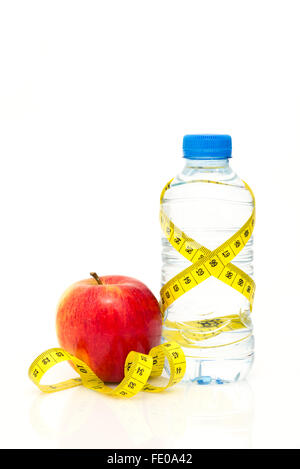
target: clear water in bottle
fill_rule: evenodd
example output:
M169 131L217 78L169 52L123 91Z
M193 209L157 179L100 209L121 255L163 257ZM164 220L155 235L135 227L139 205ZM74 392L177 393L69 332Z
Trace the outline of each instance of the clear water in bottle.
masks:
M226 135L186 135L183 144L185 163L183 170L173 179L170 189L165 192L162 202L163 209L172 222L190 237L211 250L215 249L238 231L251 215L253 208L253 198L243 182L231 168L229 162L231 155L231 137ZM185 324L191 321L204 321L234 315L238 316L244 327L231 331L224 331L200 341L194 341L191 347L183 348L187 361L186 380L201 384L227 383L243 379L248 373L254 360L254 341L249 301L239 292L214 277L210 276L203 282L180 297L166 310L164 321L179 322L184 335ZM162 285L192 264L175 250L163 234L162 241ZM250 276L253 277L253 236L232 262ZM213 184L205 182L206 180L224 183L225 184ZM169 329L164 323L164 333Z

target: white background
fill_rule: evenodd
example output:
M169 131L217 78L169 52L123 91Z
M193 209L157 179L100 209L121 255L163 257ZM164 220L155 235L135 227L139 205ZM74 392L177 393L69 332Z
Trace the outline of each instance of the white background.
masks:
M300 124L299 1L237 0L217 1L137 0L117 1L11 0L0 2L0 134L1 248L1 447L56 448L88 447L97 448L219 448L262 448L299 447L300 388L299 343L299 198ZM208 387L177 387L162 395L141 394L129 401L117 401L80 388L43 396L27 377L28 366L40 352L57 344L55 329L55 309L59 297L68 285L95 270L100 274L126 274L143 280L158 297L160 282L160 229L158 221L159 194L162 186L182 168L181 146L184 133L230 133L233 139L233 168L253 187L257 200L257 222L255 230L255 277L257 289L253 315L256 340L256 362L247 382L230 386Z

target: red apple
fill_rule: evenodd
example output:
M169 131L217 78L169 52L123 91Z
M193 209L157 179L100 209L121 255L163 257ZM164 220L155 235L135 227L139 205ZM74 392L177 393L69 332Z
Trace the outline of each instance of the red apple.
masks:
M124 366L127 355L132 350L148 354L151 348L159 344L161 339L162 319L159 305L155 297L143 283L133 278L121 276L104 276L100 278L92 272L92 278L79 281L68 288L60 300L57 311L56 324L58 338L60 346L83 361L105 382L120 382L124 376Z

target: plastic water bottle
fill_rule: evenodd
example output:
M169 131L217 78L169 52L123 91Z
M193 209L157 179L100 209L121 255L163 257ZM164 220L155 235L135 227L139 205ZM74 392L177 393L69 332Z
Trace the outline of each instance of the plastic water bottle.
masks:
M214 250L239 230L251 215L253 208L253 198L243 182L231 168L229 162L231 155L231 137L227 135L186 135L183 140L183 152L185 163L183 170L174 178L169 189L165 192L162 202L163 210L173 223L188 236L210 250ZM191 330L186 325L192 321L204 321L231 316L237 317L243 327L231 331L225 330L201 340L195 340L187 347L183 347L187 362L186 380L201 384L221 384L235 381L245 378L251 367L254 357L254 341L249 301L239 292L211 275L200 284L188 291L171 304L165 313L163 339L179 331L168 325L175 323L180 325L180 332L183 336ZM192 264L174 249L163 234L162 241L162 285ZM253 273L253 241L252 236L247 244L231 262L252 277ZM224 184L208 183L204 181L213 181Z

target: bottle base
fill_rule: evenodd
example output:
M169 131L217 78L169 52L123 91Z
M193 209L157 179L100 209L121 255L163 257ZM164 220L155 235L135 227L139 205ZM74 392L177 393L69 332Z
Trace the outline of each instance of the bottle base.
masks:
M250 371L254 360L254 352L242 358L228 359L230 358L213 360L190 357L186 357L186 372L182 382L191 383L198 385L212 385L227 384L245 379ZM169 374L168 364L165 367L168 376Z

